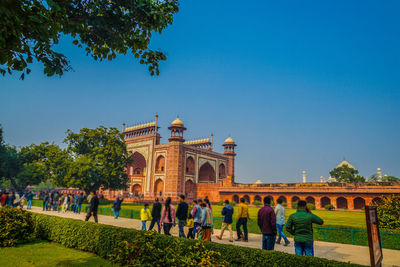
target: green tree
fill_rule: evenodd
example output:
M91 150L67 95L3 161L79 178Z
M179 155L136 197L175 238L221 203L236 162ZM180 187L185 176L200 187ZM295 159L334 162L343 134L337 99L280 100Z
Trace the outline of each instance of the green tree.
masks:
M396 182L400 181L400 179L394 176L390 176L386 175L382 177L382 182ZM379 182L379 177L377 173L376 173L372 175L367 179L370 181Z
M393 196L383 196L381 197L381 201L382 202L377 205L377 209L378 217L380 222L380 226L384 228L391 229L400 229L400 197L392 195Z
M68 146L67 151L72 159L69 164L66 175L62 180L57 180L56 183L60 186L76 187L84 190L88 192L92 190L96 190L101 187L105 189L125 189L128 181L128 176L126 170L127 164L131 162L131 158L128 154L123 136L116 128L108 128L101 126L95 129L89 129L85 128L81 129L79 133L74 133L68 129L67 136L64 141Z
M0 66L0 71L3 75L17 71L22 71L21 79L31 71L28 67L35 60L44 65L44 72L47 76L60 75L72 69L65 55L54 50L54 46L59 43L61 37L66 35L73 37L73 43L79 47L84 48L86 55L90 55L94 60L115 59L117 54L124 54L131 53L143 64L147 65L151 75L159 74L159 62L166 59L166 55L160 51L149 50L149 44L153 33L161 33L167 26L173 22L173 16L178 10L178 0L98 0L94 1L84 0L1 0L0 9Z
M339 182L355 183L356 182L365 182L365 178L361 176L358 175L358 170L355 169L350 167L346 164L345 164L340 167L338 167L330 171L330 175L334 178Z

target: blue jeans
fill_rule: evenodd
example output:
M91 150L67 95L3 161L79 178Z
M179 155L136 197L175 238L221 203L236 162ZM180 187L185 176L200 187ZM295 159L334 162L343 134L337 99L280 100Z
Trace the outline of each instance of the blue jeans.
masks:
M146 221L142 221L142 226L141 230L146 230Z
M263 233L262 238L262 249L265 250L274 250L275 240L275 236L271 235L264 235Z
M43 211L47 210L47 202L45 201L43 201Z
M160 219L155 219L153 218L150 224L149 230L152 230L154 226L155 223L157 223L158 229L158 233L161 233L161 230Z
M297 242L295 241L294 245L295 249L295 254L298 255L314 256L313 243Z
M239 240L242 236L242 233L240 228L242 224L243 226L244 236L244 240L248 240L248 236L247 223L247 218L239 218L238 222L237 220L236 229L238 238Z
M75 213L79 213L80 215L82 204L77 204L75 207Z
M119 209L118 211L114 210L114 214L115 218L118 218L119 216Z
M198 233L199 232L199 228L200 224L199 222L194 222L193 237L194 239L197 232Z
M32 200L28 200L27 205L27 209L31 209L32 204Z
M179 237L186 237L184 231L184 227L186 224L186 220L179 220L178 226L179 230Z
M277 243L280 243L282 237L285 241L286 242L288 242L288 240L284 233L283 232L283 226L285 226L281 224L277 224L277 230L279 235L278 238Z

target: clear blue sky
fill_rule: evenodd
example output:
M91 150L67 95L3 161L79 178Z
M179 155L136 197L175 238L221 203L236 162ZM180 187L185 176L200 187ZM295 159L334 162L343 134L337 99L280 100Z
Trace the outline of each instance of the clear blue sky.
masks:
M399 1L189 1L182 1L173 25L152 40L152 48L161 49L167 53L168 61L162 64L160 77L153 77L131 56L121 56L110 62L93 62L82 50L72 45L70 38L65 38L57 48L68 56L75 71L66 74L61 78L44 76L40 65L34 66L31 74L23 82L18 79L19 75L0 77L0 123L4 126L6 143L21 146L49 140L61 144L67 129L77 131L83 127L96 127L100 125L120 127L123 121L129 124L152 120L156 111L160 117L162 141L167 143L169 123L179 114L188 129L185 135L186 139L209 136L214 131L216 151L222 151L221 143L231 134L238 144L236 171L237 180L241 182L255 182L258 178L265 182L301 181L301 170L307 170L309 181L318 181L321 174L325 177L344 157L359 169L362 175L369 176L379 167L387 174L400 177L400 40Z

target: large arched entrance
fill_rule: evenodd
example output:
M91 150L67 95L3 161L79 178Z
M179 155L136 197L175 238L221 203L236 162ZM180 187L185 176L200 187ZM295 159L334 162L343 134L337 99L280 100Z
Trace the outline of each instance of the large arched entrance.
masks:
M141 195L142 194L142 190L141 185L137 184L136 184L132 186L131 191L135 197L137 197Z
M154 196L159 197L161 197L163 195L164 189L164 181L161 179L157 179L154 185Z
M234 195L232 199L235 203L239 203L239 196L238 195Z
M262 200L261 196L257 195L254 196L254 201L262 202Z
M199 174L199 182L215 182L216 180L216 174L214 168L207 162L200 167Z
M353 202L354 206L354 209L363 209L365 206L365 200L363 198L359 197L355 198Z
M339 197L336 201L337 205L337 208L340 209L346 209L348 208L348 204L347 199L343 197Z
M327 197L322 197L320 201L320 207L323 208L327 205L330 205L331 204L331 200Z
M196 197L195 194L194 186L195 186L193 182L194 181L188 180L185 183L185 193L186 197L188 200L192 200Z
M374 198L372 201L372 205L377 205L378 206L383 204L383 202L382 198L378 197Z
M195 174L195 162L193 158L194 157L189 156L186 160L186 174L193 175Z
M250 203L250 197L248 195L244 195L243 198L244 198L246 203Z
M135 152L132 156L133 161L132 162L130 165L131 168L128 168L133 170L133 173L130 173L134 176L144 176L144 171L146 167L146 161L143 155L137 152Z
M156 167L155 172L157 173L161 173L165 172L165 157L161 155L157 158L156 163Z

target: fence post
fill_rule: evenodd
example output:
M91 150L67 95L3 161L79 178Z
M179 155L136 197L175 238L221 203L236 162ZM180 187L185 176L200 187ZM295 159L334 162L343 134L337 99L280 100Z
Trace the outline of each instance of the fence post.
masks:
M351 233L352 245L354 245L354 233L352 229L350 231Z
M327 232L327 228L325 226L325 241L328 241Z

